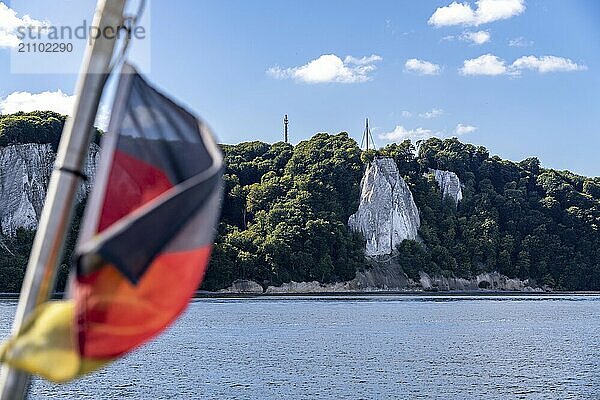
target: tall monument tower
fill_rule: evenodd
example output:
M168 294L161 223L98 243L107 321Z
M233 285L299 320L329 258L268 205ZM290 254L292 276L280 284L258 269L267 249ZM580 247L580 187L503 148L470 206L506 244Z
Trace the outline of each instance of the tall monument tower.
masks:
M287 143L288 143L288 123L289 123L287 114L286 114L283 121L284 123L284 142Z

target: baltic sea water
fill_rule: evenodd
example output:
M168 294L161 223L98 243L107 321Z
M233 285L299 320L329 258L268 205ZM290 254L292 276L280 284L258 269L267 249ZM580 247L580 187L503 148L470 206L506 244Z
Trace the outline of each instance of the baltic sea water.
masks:
M183 317L162 336L99 372L69 384L57 386L35 378L30 395L32 399L497 399L600 399L600 295L513 296L384 296L286 297L194 300ZM2 301L0 305L1 336L5 338L16 305L15 301Z

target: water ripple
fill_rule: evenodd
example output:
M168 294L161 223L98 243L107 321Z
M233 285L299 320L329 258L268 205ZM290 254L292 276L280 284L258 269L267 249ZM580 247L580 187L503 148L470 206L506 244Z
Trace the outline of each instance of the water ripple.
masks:
M600 358L600 296L337 296L333 297L283 297L240 299L203 299L192 302L187 313L166 335L93 375L66 385L54 385L35 379L30 398L37 399L187 399L206 398L239 399L377 399L400 398L429 399L577 399L600 398L599 362ZM14 302L0 302L0 335L7 336L14 307Z

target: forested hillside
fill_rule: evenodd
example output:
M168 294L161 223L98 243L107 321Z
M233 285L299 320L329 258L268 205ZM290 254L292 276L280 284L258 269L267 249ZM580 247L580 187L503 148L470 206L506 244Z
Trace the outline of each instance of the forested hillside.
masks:
M292 280L329 282L352 279L357 268L363 266L362 239L347 230L347 219L357 209L359 197L359 184L362 173L361 153L355 142L345 134L334 135L317 134L312 139L302 142L295 147L284 143L267 144L259 142L244 143L234 146L224 145L223 149L226 155L227 171L225 176L226 194L219 232L210 268L205 283L206 288L219 288L227 285L237 278L252 279L264 285L278 284Z
M50 111L36 111L27 113L21 112L5 115L0 114L0 147L4 147L10 145L28 143L51 144L54 149L57 149L64 124L66 120L66 116ZM94 140L95 144L100 142L101 131L96 130Z
M251 142L222 146L227 161L224 204L212 260L202 288L212 290L222 288L239 278L252 279L264 286L296 281L334 282L352 279L357 269L368 268L372 261L365 259L362 238L347 229L348 218L358 207L360 182L365 163L375 157L393 157L413 194L421 216L420 241L404 241L398 249L397 263L410 277L416 277L419 271L450 276L469 277L482 272L497 271L509 277L528 278L557 289L600 291L600 178L587 178L567 172L542 168L535 157L517 163L490 156L485 148L462 143L456 139L432 139L419 143L418 150L409 141L390 145L378 151L361 152L354 140L345 133L334 135L320 133L294 146L282 143ZM0 117L0 147L23 142L56 143L64 120L51 113L32 113ZM32 232L20 231L15 238L0 237L0 291L15 291L19 286L32 238ZM457 206L449 200L443 200L437 184L429 172L429 168L454 171L463 183L464 198ZM64 285L67 261L60 275Z
M535 157L517 163L490 156L485 148L462 143L456 139L431 139L421 143L418 150L408 141L390 145L378 151L361 152L355 142L343 133L336 135L318 134L294 147L281 143L271 145L255 142L223 147L227 156L226 195L222 220L212 265L205 283L207 288L218 288L226 285L236 278L249 278L266 285L290 281L316 280L326 282L350 278L356 268L365 268L362 252L362 240L348 232L346 222L358 205L360 178L364 163L377 156L393 157L412 191L421 215L420 242L405 240L399 248L398 263L409 276L417 277L419 271L450 276L469 277L484 272L497 271L509 277L529 278L558 289L600 289L600 180L542 168ZM464 199L456 206L449 200L443 200L438 185L428 172L430 168L456 172L463 184Z
M473 275L483 271L495 270L510 277L534 278L538 283L561 289L600 289L600 178L584 178L569 172L541 168L538 158L529 158L517 163L490 156L485 148L464 144L455 139L443 140L431 139L420 145L418 157L412 158L407 150L409 143L388 147L387 151L403 166L421 213L422 224L420 233L425 245L405 241L400 248L400 264L409 275L414 275L419 269L461 276ZM437 168L456 172L464 185L464 198L457 207L446 201L440 202L437 186L421 174L428 168Z

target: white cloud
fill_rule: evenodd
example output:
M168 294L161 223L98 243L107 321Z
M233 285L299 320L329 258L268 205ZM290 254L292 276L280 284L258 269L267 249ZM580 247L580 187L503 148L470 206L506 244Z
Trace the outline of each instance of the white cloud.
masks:
M487 31L480 30L482 31L465 31L460 37L461 40L471 42L475 44L480 45L490 41L492 35Z
M408 139L415 143L420 140L426 140L433 137L441 137L439 138L451 137L443 131L435 131L426 128L420 127L413 129L408 129L401 125L397 125L393 131L384 133L378 135L379 139L396 142L401 142ZM454 130L452 134L458 136L474 132L478 129L477 127L470 125L459 123Z
M459 123L456 127L454 131L455 134L460 136L461 135L467 134L473 132L479 128L470 125L466 125Z
M380 56L376 55L372 55L370 56L365 56L361 58L356 58L352 56L346 56L344 62L345 64L364 65L370 65L376 62L381 61L384 59Z
M408 118L412 117L412 113L409 111L404 110L404 111L401 112L402 117Z
M465 60L463 66L459 71L462 75L487 75L491 76L498 75L520 75L523 70L532 70L540 73L557 72L569 72L586 70L587 66L576 63L570 59L562 57L552 56L544 56L538 57L533 55L521 57L508 66L505 61L494 55L490 54L486 54L474 59Z
M473 43L473 44L480 45L490 41L491 39L491 35L489 31L482 30L478 31L465 31L459 35L449 35L442 37L441 41L451 41L455 40L455 39Z
M587 66L578 64L567 58L552 56L546 56L538 57L532 55L521 57L515 61L512 65L513 68L520 71L526 69L537 71L541 73L554 72L566 72L586 70Z
M0 2L0 48L15 48L20 42L16 32L17 28L22 26L27 27L32 27L49 26L49 22L32 19L28 14L18 18L16 11L7 6L4 2Z
M469 3L459 3L455 1L446 6L437 8L428 21L429 24L437 27L457 25L472 26L477 26L499 20L507 19L525 12L525 0L477 0L475 3L476 6L474 10Z
M409 138L413 143L419 140L425 140L432 137L437 134L429 129L421 128L411 129L409 130L402 126L398 125L392 132L385 133L378 135L380 139L392 141L400 142Z
M441 109L433 108L433 109L427 112L419 114L419 117L427 119L437 118L445 113L443 109Z
M310 83L327 83L331 82L346 83L358 83L368 81L372 79L370 73L376 69L375 63L381 61L382 57L375 55L359 58L348 56L343 60L335 54L326 54L302 66L289 68L281 68L277 66L272 67L267 70L267 74L277 79L293 79L299 82Z
M528 40L521 36L510 40L509 41L508 45L511 47L526 47L531 46L535 43L532 41Z
M508 70L505 61L492 54L486 54L474 59L468 59L464 61L463 67L458 70L463 75L490 75L490 76L507 74Z
M25 112L36 111L53 111L65 115L69 115L72 111L74 96L70 96L59 90L53 92L49 91L34 94L27 92L14 92L5 98L0 100L0 113L5 114L9 114L21 111Z
M438 8L431 16L428 21L429 24L437 27L463 24L466 25L474 19L474 13L469 4L453 2L450 5Z
M437 75L440 73L441 69L439 65L426 61L414 58L406 61L405 66L405 71L410 72L416 73L420 75Z
M53 111L65 115L69 115L72 113L75 97L76 96L64 94L61 90L47 91L39 93L19 92L14 92L4 98L0 98L0 114L7 114L15 113L19 111L27 112L36 111ZM109 118L109 112L107 106L101 105L95 123L101 129L106 130Z
M0 30L0 48L13 48L17 47L20 42L20 41L15 35L6 33L5 31Z

